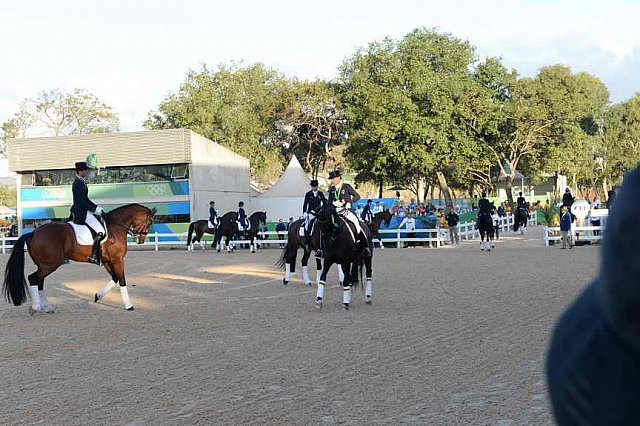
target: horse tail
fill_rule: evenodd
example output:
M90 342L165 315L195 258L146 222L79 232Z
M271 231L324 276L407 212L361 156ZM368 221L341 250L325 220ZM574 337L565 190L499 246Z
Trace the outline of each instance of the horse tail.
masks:
M290 262L291 259L295 259L297 250L296 244L288 241L285 246L279 259L275 265L278 268L283 268L286 263L293 263L292 268L295 268L295 260L292 262ZM296 270L292 269L292 272Z
M514 215L514 232L517 232L519 228L520 225L519 220L519 215L517 211L516 212Z
M7 300L17 306L27 301L28 286L24 274L24 268L25 262L24 249L25 245L30 243L34 233L27 233L20 237L16 242L12 248L11 254L7 263L5 270L5 277L3 285L3 292Z
M195 225L196 222L191 222L193 223L190 223L188 230L187 246L190 246L192 239L192 235Z

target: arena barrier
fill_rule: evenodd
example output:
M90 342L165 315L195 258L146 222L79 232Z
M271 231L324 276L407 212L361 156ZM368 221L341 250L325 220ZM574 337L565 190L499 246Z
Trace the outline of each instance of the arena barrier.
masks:
M432 247L438 247L450 242L448 228L437 228L433 229L417 229L413 230L399 229L383 229L379 231L382 242L401 248L406 243L410 244L418 242L425 243ZM142 246L151 246L158 252L161 246L186 246L187 232L179 233L166 233L150 232ZM475 226L475 222L458 223L458 231L461 240L479 238L479 233ZM258 247L275 244L287 244L287 239L270 239L273 235L277 238L279 233L275 231L259 232L259 236L269 237L269 239L256 240ZM9 251L18 237L0 237L1 243L0 248L2 253ZM513 215L501 217L500 232L505 232L513 227ZM528 221L529 225L536 225L536 212L534 211ZM132 237L128 235L128 246L134 247L141 246L132 241ZM244 244L249 244L249 240L234 240L235 245ZM211 245L211 239L203 240L204 245ZM559 237L552 236L551 239L559 239ZM602 228L600 227L584 227L588 228ZM545 230L545 240L547 234ZM373 242L378 243L377 239Z
M571 231L570 230L574 244L581 241L598 242L603 239L603 236L605 228L604 226L572 226ZM551 241L561 241L562 239L560 227L551 227L545 226L544 235L545 246L549 246Z

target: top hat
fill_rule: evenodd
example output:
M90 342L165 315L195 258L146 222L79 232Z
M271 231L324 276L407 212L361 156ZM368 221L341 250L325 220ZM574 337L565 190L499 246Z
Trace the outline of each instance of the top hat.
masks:
M75 171L81 171L88 170L89 168L86 162L76 162L75 165Z
M319 183L317 179L314 179L310 181L310 186L315 187L316 187L320 184Z
M339 170L334 170L329 173L328 179L332 179L336 177L341 177L341 174Z

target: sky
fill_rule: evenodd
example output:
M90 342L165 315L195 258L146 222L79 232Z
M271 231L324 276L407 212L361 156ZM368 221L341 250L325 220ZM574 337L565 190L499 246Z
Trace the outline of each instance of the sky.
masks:
M2 43L2 59L0 63L0 123L11 118L23 100L46 90L83 88L99 97L119 115L121 131L141 130L143 121L170 93L176 91L190 69L198 69L203 63L213 70L218 64L240 61L247 63L261 62L291 77L331 79L337 77L339 64L358 49L384 37L400 38L417 27L434 28L466 40L476 47L479 58L499 55L507 66L517 69L522 76L534 76L540 67L558 63L569 65L574 72L586 71L600 78L609 87L612 103L626 100L640 90L640 2L623 0L549 0L527 1L510 0L456 1L404 0L368 1L326 0L322 2L238 0L231 2L195 0L172 1L158 0L99 1L95 0L8 0L0 2L0 39Z

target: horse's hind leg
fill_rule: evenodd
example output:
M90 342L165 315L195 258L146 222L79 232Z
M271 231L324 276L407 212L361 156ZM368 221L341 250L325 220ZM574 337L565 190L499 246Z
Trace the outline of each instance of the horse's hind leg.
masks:
M350 274L343 274L344 277L342 285L343 291L343 309L348 311L351 300L351 280L352 280L350 268L350 263L342 263L342 271L347 270Z
M366 257L364 258L366 273L365 296L365 304L371 304L372 300L372 257Z
M45 277L51 274L57 267L38 265L38 270L28 276L29 286L29 293L32 301L30 309L30 313L33 314L40 311L50 313L55 311L55 307L49 303L45 294L44 293L44 281Z
M322 261L320 258L316 258L316 282L317 284L320 280L320 279L322 272L323 267L322 265Z

